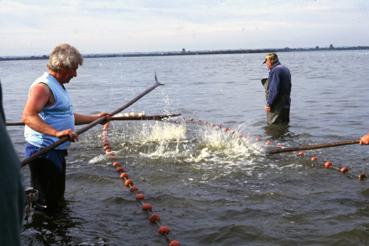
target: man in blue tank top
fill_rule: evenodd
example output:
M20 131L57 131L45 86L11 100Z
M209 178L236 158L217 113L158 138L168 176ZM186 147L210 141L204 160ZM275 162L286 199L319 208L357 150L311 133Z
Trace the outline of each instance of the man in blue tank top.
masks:
M289 69L285 66L280 63L277 54L273 53L268 53L265 57L264 63L267 67L269 71L269 75L267 80L261 80L266 90L266 101L265 110L267 114L267 125L288 125L289 121L291 98L290 99L291 89L291 75Z
M61 137L67 136L71 142L78 140L74 125L89 123L108 114L102 113L91 115L87 115L79 114L74 112L68 92L64 86L73 78L77 76L77 69L83 62L83 58L78 50L69 44L62 44L54 48L49 57L48 66L48 71L40 77L31 85L23 113L23 121L25 124L24 136L27 143L25 147L25 157L27 158L41 149L46 147L55 142ZM33 161L29 163L31 175L31 185L39 191L38 208L42 209L53 210L59 208L64 199L66 166L65 159L70 142L65 142L54 149L50 151Z

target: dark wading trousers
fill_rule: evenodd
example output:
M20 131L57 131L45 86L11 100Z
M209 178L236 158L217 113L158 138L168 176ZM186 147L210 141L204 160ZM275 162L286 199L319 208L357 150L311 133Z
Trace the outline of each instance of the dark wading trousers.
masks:
M277 110L273 110L273 112L267 112L267 124L270 125L276 124L281 125L288 125L289 121L290 108L284 108Z
M267 112L267 125L275 125L273 124L280 125L288 125L289 121L290 108L284 108L284 103L287 99L290 96L286 95L279 95L277 99L273 105L272 110L271 112ZM265 95L266 99L268 98L269 82L267 78L264 78L260 80L265 90Z
M31 185L39 191L39 197L38 201L39 205L46 205L48 210L54 210L60 207L60 202L64 201L65 183L65 176L66 170L65 159L62 165L62 170L59 170L56 166L51 160L43 158L39 158L34 161L30 162L29 165L31 173Z

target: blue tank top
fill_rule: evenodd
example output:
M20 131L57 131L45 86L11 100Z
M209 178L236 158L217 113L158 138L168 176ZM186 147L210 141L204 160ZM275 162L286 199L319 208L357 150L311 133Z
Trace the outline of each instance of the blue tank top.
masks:
M43 108L39 115L43 121L52 126L58 131L68 129L75 130L74 123L74 116L73 109L69 95L66 89L52 76L48 73L45 73L34 82L33 82L32 86L38 83L43 83L47 85L51 91L53 95L54 99L54 104L47 106ZM27 126L25 126L24 135L26 141L32 145L37 147L42 148L46 147L55 142L59 140L59 138L52 136L40 133L34 130ZM67 149L71 142L68 141L55 148L62 150Z

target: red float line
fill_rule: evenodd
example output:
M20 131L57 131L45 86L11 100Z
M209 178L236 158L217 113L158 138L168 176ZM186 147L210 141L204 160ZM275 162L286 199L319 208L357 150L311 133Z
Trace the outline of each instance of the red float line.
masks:
M168 243L168 246L180 246L180 242L177 240L171 240L168 234L170 233L170 229L168 226L160 224L160 215L153 212L153 206L149 203L145 201L145 197L143 192L139 190L137 186L133 182L130 178L125 168L121 162L119 162L117 157L111 148L108 137L108 129L110 125L108 121L103 127L102 138L103 148L105 153L112 162L112 165L115 169L123 183L123 185L129 189L131 193L135 194L136 201L141 205L142 210L146 212L148 216L150 223L154 224L159 227L158 233L164 237Z
M327 160L322 163L323 164L318 164L318 166L325 167L323 168L334 170L339 172L350 178L355 179L362 181L366 180L368 176L367 175L366 173L362 172L356 175L353 174L348 171L350 171L349 167L342 165L333 165L333 162ZM314 163L318 162L318 157L314 154L310 156L310 160L313 164ZM296 154L299 157L304 158L302 157L307 157L305 151L301 151Z
M319 165L318 163L318 166L337 171L343 174L345 174L345 176L353 179L357 179L361 181L365 181L368 177L367 173L361 172L359 174L355 175L349 172L351 170L346 166L342 165L334 166L332 162L328 160ZM314 154L313 153L310 157L310 161L314 164L318 162L318 156ZM301 151L295 154L299 157L301 158L308 157L310 156L307 156L305 151ZM274 147L280 148L284 149L284 145L280 143L279 143ZM267 140L264 145L273 145L273 143L271 140Z

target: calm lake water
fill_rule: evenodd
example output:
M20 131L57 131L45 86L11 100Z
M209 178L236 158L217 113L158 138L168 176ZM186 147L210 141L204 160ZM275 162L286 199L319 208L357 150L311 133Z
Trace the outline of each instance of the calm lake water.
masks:
M182 245L238 245L369 245L369 181L362 181L322 167L323 162L330 159L335 166L347 165L352 176L369 171L369 147L356 145L309 151L302 158L290 153L268 156L265 151L279 144L289 146L333 142L357 138L369 131L369 110L367 106L369 87L368 51L280 52L280 61L291 69L293 81L292 94L291 122L287 133L277 138L265 130L264 93L260 81L268 72L262 64L264 54L211 55L195 56L110 58L85 59L85 63L78 71L78 76L67 85L76 111L87 114L101 111L112 112L154 83L154 72L165 86L159 87L123 112L142 112L146 114L181 113L183 117L174 122L113 122L109 130L109 137L113 151L125 165L128 173L161 218L161 224L171 227L170 238L179 240ZM79 143L73 143L68 155L66 197L68 205L60 214L52 216L37 213L29 224L25 224L22 239L24 245L167 245L165 238L157 234L157 227L151 224L131 193L123 186L108 157L104 155L101 140L101 125L81 135ZM0 76L3 88L5 110L8 121L19 121L31 82L45 71L47 60L30 61L0 61ZM23 159L23 127L8 126L8 130L19 157ZM25 185L30 184L28 167L22 169ZM310 156L317 154L318 162L310 162Z

